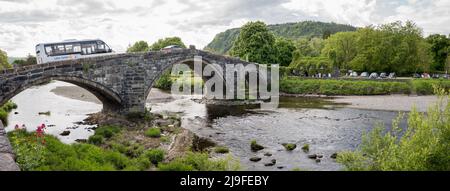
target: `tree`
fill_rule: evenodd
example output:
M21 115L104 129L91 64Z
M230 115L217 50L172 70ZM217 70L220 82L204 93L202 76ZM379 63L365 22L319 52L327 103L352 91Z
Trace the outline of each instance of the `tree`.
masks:
M30 53L25 60L22 59L14 60L14 62L12 63L14 67L20 67L32 65L36 65L37 63L36 57L31 55Z
M357 48L356 44L357 32L340 32L331 36L325 41L325 45L322 51L323 54L328 57L333 61L335 69L349 69L349 63L356 57L357 53Z
M145 52L149 50L149 47L147 42L143 41L138 41L133 44L133 46L129 46L127 50L127 53L140 52Z
M448 36L437 34L433 34L426 38L427 42L431 44L431 51L433 59L433 63L431 67L433 70L440 71L444 71L446 63L446 60L449 54L448 51L449 46L450 48L450 39L446 37Z
M354 33L355 47L356 53L354 57L349 63L349 68L360 72L395 72L401 75L427 71L431 62L430 51L430 47L427 42L423 39L421 29L411 22L401 23L403 22L395 22L375 27L371 26L360 29ZM337 63L341 63L348 59L342 59L339 50L343 48L331 40L335 38L334 35L327 39L327 44L323 51L335 50Z
M185 44L182 41L180 37L167 37L169 38L160 39L156 42L150 46L150 50L154 51L158 51L164 48L165 47L172 45L176 45L182 47L182 48L186 48Z
M446 61L446 66L445 70L446 74L448 74L450 69L450 54L449 54ZM449 47L449 51L450 53L450 49Z
M251 62L256 62L262 64L272 63L270 62L276 61L273 47L275 43L275 38L273 34L269 31L265 23L259 21L255 22L250 22L246 24L242 27L239 35L232 47L230 53L232 56L236 56L247 60Z
M297 41L295 45L296 47L296 49L294 53L295 57L317 57L321 55L321 52L324 47L324 42L322 39L318 38L313 38L309 40L304 38L297 40Z
M288 65L292 62L293 56L293 52L295 49L295 47L292 41L288 39L282 38L277 38L274 45L275 55L275 62L281 65L282 66L290 66Z
M0 70L7 69L11 68L11 66L8 62L8 60L7 53L3 51L0 48Z

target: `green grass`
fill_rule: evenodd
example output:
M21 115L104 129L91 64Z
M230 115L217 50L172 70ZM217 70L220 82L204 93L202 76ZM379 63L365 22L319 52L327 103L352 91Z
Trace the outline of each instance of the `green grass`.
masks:
M280 82L280 91L292 94L309 94L328 95L332 96L337 95L380 95L403 94L407 94L430 95L434 94L434 86L450 90L450 80L422 79L418 79L399 81L385 81L363 80L356 80L312 79L303 79L292 77L285 77Z
M145 170L149 168L151 164L149 159L142 156L135 158L128 157L119 152L102 148L91 144L78 144L68 145L61 142L55 137L51 136L45 136L45 144L42 144L41 141L35 141L36 137L34 133L28 133L22 130L18 130L8 133L8 136L10 140L17 157L17 162L22 170L27 171L102 171L125 170Z
M147 137L156 138L160 138L161 136L161 130L158 128L149 128L151 129L147 129L145 132L145 134Z
M228 171L239 170L240 166L238 162L233 159L229 157L224 159L209 159L208 153L194 153L190 152L184 157L176 159L168 163L162 163L158 164L159 171Z

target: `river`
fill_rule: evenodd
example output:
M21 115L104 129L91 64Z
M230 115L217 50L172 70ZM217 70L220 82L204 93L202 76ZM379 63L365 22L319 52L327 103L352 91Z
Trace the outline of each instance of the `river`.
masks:
M360 144L362 133L371 129L378 123L390 127L391 121L398 115L398 111L389 111L354 108L335 100L320 98L303 98L281 97L279 109L267 110L261 110L253 106L219 106L201 104L192 100L187 96L172 97L160 90L155 89L150 93L147 105L155 113L178 113L182 118L182 127L190 130L200 136L209 138L219 144L228 147L232 155L241 161L242 170L290 170L297 168L304 170L339 170L343 167L329 157L334 153L346 150L353 150ZM48 126L46 132L56 136L65 143L73 143L78 139L86 139L93 134L92 126L79 124L90 114L101 111L102 105L88 92L71 84L55 81L48 84L27 89L11 99L20 106L10 114L6 131L12 131L17 123L20 127L24 123L29 131L34 131L38 125L43 123ZM256 153L250 151L250 140L255 140L266 148ZM282 145L284 143L297 143L297 149L287 152ZM308 154L319 154L324 156L319 163L308 158ZM305 143L310 145L310 153L305 153L300 149ZM277 161L273 167L263 165L273 159ZM263 159L259 162L250 162L250 158L255 156ZM66 136L59 135L65 130L71 130L70 135ZM37 113L50 111L50 115L41 115ZM268 152L272 156L264 156Z

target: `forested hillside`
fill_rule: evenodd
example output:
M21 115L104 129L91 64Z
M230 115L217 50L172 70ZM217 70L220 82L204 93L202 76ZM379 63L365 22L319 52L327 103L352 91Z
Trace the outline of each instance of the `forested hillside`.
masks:
M345 31L356 31L355 27L348 25L310 21L304 21L304 22L268 25L268 29L275 34L275 36L285 37L286 38L296 40L294 39L304 38L319 37L328 36L335 33ZM227 53L231 48L235 39L239 36L240 28L234 28L218 34L215 37L212 42L208 44L205 48L205 50L221 54Z

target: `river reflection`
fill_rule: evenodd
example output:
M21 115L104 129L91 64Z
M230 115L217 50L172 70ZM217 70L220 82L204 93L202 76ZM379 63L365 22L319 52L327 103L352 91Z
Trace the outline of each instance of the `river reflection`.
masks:
M347 108L342 104L337 104L328 99L308 98L290 98L284 97L280 99L280 108L267 111L259 110L257 106L229 106L207 105L195 102L188 96L173 97L161 91L155 89L150 93L147 106L155 113L178 113L182 118L182 126L203 137L207 137L221 145L227 146L230 150L232 155L240 160L243 170L290 170L297 168L304 170L340 170L341 166L329 157L336 152L355 149L360 142L362 133L369 130L377 123L384 123L387 127L398 114L398 112L364 110ZM28 131L34 131L37 125L44 123L48 126L47 132L56 136L66 143L73 143L77 139L86 139L94 133L91 126L79 125L75 124L86 118L88 114L101 111L102 105L94 102L77 100L75 95L63 97L52 92L57 87L71 87L64 90L78 92L79 88L65 82L52 82L52 83L26 90L12 99L20 107L10 115L7 131L14 129L15 124L26 124ZM251 152L250 147L251 140L255 140L267 148L257 153ZM290 152L286 151L282 145L284 143L297 143L297 149ZM308 158L307 154L321 154L325 157L319 163ZM305 144L310 144L310 153L304 153L300 148ZM250 162L249 158L257 156L263 158L259 163ZM276 165L267 167L263 164L276 158ZM51 111L51 116L38 115L38 112ZM69 136L58 135L66 130L72 131ZM269 157L263 155L267 152L273 155ZM65 97L71 97L76 99L70 99Z

